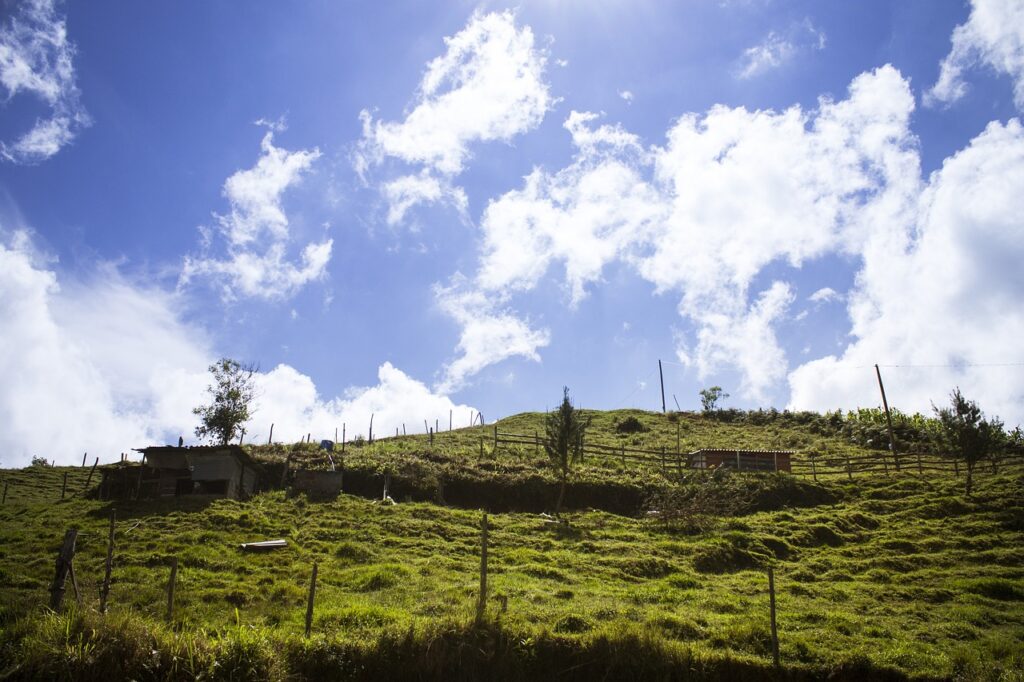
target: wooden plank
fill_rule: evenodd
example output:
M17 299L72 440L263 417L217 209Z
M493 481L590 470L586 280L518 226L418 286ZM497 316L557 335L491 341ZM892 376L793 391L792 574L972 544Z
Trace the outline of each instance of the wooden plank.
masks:
M75 553L75 546L78 533L77 529L68 529L65 534L64 539L56 560L54 580L50 589L50 608L55 611L59 610L65 593L65 583L68 572Z

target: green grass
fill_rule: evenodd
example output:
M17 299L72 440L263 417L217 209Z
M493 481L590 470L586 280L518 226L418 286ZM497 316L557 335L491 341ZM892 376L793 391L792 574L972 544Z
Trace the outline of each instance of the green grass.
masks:
M329 678L510 679L758 679L772 676L766 566L775 568L781 652L787 679L863 679L867 677L1020 680L1024 671L1024 477L1009 473L979 475L974 497L962 495L962 478L903 474L797 484L787 475L747 474L697 478L691 484L716 486L724 493L755 490L769 501L747 514L722 519L705 533L674 532L643 516L577 509L563 526L534 513L510 512L490 515L490 591L487 622L472 626L478 581L480 511L417 502L386 506L350 494L319 503L273 490L246 501L181 498L118 504L79 497L59 502L61 468L0 472L13 486L0 516L0 672L25 677L187 679L197 675L238 679ZM529 449L501 452L477 462L480 436L490 427L441 435L432 450L413 437L345 450L347 468L421 466L417 476L444 475L482 482L548 475ZM76 568L84 606L59 616L44 613L57 548L68 526L81 529ZM692 419L693 443L742 447L793 447L800 429L779 427L778 442L757 442L758 427ZM109 514L117 507L118 531L110 614L96 614ZM658 471L616 472L615 464L587 463L576 482L642 486ZM313 638L302 638L309 576L314 561L320 566ZM663 416L636 412L651 424L647 446L675 439L674 424ZM164 624L169 557L179 557L175 620ZM239 542L286 537L288 548L263 554L241 552ZM595 415L595 437L617 439L611 425L630 411ZM525 432L538 417L526 414L501 430ZM267 462L286 450L256 449Z

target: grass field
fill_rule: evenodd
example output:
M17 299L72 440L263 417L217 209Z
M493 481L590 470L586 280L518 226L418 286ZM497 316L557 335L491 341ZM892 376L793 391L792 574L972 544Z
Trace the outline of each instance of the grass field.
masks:
M518 511L490 515L490 602L485 623L473 624L479 569L480 511L421 502L386 506L356 495L318 502L272 490L244 502L196 497L119 503L76 497L57 502L64 469L37 468L1 472L11 491L0 513L0 673L16 678L255 679L275 678L552 679L845 679L890 678L1024 680L1024 476L1010 472L980 474L972 498L962 495L962 478L906 473L796 482L786 474L727 474L693 479L688 484L759 493L750 499L766 500L699 533L674 530L643 516L577 508L560 525L536 513ZM487 480L551 477L531 448L507 449L479 458L479 438L492 432L488 427L441 434L430 449L421 435L346 448L346 466L355 471L374 469ZM593 436L610 442L639 438L638 446L675 448L677 427L685 449L703 446L859 449L838 436L811 433L798 425L733 424L684 415L675 421L649 413L595 413ZM68 527L80 529L76 571L84 602L62 614L44 613L57 548ZM586 461L577 480L647 487L661 472ZM110 512L118 514L110 614L96 614ZM771 667L766 567L776 570L782 671ZM305 603L313 561L320 567L312 638L303 638ZM174 620L164 623L169 558L180 561ZM239 542L287 538L288 548L264 554L242 552ZM521 415L501 424L502 431L529 433L540 425L540 415ZM649 432L617 435L613 426L627 414L640 414ZM253 452L269 463L289 450L275 445ZM69 490L82 487L86 472L70 470Z

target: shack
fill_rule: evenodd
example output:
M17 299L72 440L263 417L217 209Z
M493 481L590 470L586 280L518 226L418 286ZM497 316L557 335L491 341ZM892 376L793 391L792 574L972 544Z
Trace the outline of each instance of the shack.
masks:
M241 498L247 497L255 492L263 474L263 467L237 445L187 447L157 446L135 449L144 455L141 465L121 465L104 468L100 492L101 498L128 497L136 498L200 494Z
M752 471L791 471L791 457L794 451L786 450L760 450L712 448L705 448L689 453L688 460L693 468L704 469L729 468Z

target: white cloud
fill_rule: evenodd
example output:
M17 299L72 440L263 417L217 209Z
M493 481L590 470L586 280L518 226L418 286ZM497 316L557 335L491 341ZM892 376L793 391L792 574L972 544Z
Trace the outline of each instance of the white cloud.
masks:
M303 248L297 265L289 260L288 251L290 240L289 221L282 205L282 197L285 191L296 185L320 156L318 148L290 152L273 145L273 131L268 131L261 142L262 154L254 167L236 172L225 181L223 193L230 205L230 214L216 215L217 231L225 241L227 258L223 259L208 256L212 235L210 230L204 230L204 253L198 257L186 257L179 283L182 287L198 276L209 277L221 285L223 298L230 301L238 296L278 299L290 297L305 285L323 277L332 252L333 240L329 239L308 244Z
M971 12L967 22L955 28L952 35L952 45L949 54L941 61L939 78L933 87L925 93L924 100L927 105L955 102L967 92L968 87L963 74L978 65L986 66L1001 74L1008 75L1014 82L1014 97L1017 108L1024 111L1024 5L1018 0L972 0Z
M744 50L737 76L742 79L750 78L780 67L787 63L802 52L825 49L826 37L824 32L816 28L806 17L803 21L795 23L782 33L770 32L761 43Z
M390 226L402 223L408 210L418 204L427 204L445 201L456 207L461 214L465 215L468 209L468 200L462 188L452 186L445 180L439 180L428 172L424 171L416 175L405 175L383 183L381 190L389 205L387 221Z
M823 287L812 293L808 298L809 301L816 303L825 303L836 300L839 300L842 296L832 288L828 287Z
M623 90L618 92L619 97L628 103L631 104L634 98L634 94L629 90Z
M476 409L468 405L455 403L446 396L432 392L427 386L386 362L378 368L378 382L375 386L349 388L342 397L325 400L319 395L312 379L287 365L281 365L259 376L257 397L251 432L254 439L265 440L269 433L270 422L274 424L274 440L295 441L311 433L314 441L333 438L336 427L340 438L343 424L349 440L359 434L368 438L370 419L373 415L373 431L375 438L391 436L405 424L408 433L420 433L424 418L433 426L436 418L447 426L449 410L453 411L455 424L467 423L469 413Z
M1022 361L1019 340L1024 332L1024 314L1018 301L1024 284L1020 263L1024 260L1024 239L1019 188L1024 186L1024 130L1016 118L1005 124L992 123L965 148L946 160L941 170L933 174L908 220L887 226L897 235L870 241L863 252L864 266L849 299L853 340L839 357L829 356L803 365L790 373L791 407L823 409L878 403L872 364L905 366L885 370L889 402L903 410L929 412L931 401L942 405L953 386L959 386L988 412L999 414L1014 424L1024 420L1024 368L983 366Z
M175 295L127 280L114 266L101 265L89 280L63 280L37 255L25 233L15 233L6 245L0 241L0 316L6 324L0 342L0 454L2 466L24 466L36 455L67 464L80 463L83 451L111 462L132 448L160 442L175 442L180 434L190 441L196 421L191 408L206 401L207 367L216 355L204 330L184 321L181 300ZM371 411L375 413L375 434L387 435L404 421L411 425L445 416L450 408L460 415L472 410L432 391L386 362L381 365L377 386L348 389L341 398L323 399L311 379L285 364L256 377L259 395L247 438L267 438L270 421L275 422L274 440L297 440L311 431L317 438L332 438L334 426L348 421L350 435L365 431Z
M366 109L361 113L363 136L354 157L355 168L363 176L390 158L420 168L418 179L419 190L428 189L427 181L437 186L447 186L464 168L476 143L495 141L509 142L517 135L536 127L553 104L544 75L547 55L536 48L531 27L516 27L514 12L474 13L465 27L454 36L445 38L446 52L429 63L421 81L414 105L402 121L376 121ZM442 193L433 190L386 195L393 203L388 217L400 219L416 203L441 199ZM449 198L464 199L460 192L448 192Z
M823 100L816 111L806 112L797 107L780 112L713 107L705 116L681 116L668 132L665 146L644 149L637 137L617 126L595 124L596 115L573 112L565 124L578 151L571 165L553 174L537 168L524 181L524 186L490 202L481 221L484 237L475 285L505 297L535 287L555 263L563 263L572 305L584 299L587 286L599 281L604 267L616 259L632 266L659 291L680 294L679 312L698 326L696 349L680 351L703 376L727 364L740 368L745 396L759 398L787 369L773 331L793 294L780 282L750 303L750 283L772 262L783 260L797 268L805 261L835 251L858 253L872 233L872 226L905 210L919 175L916 151L907 123L914 104L906 81L890 66L854 78L845 101ZM726 347L718 339L729 333L752 341Z
M722 367L734 367L739 370L741 378L740 393L757 400L763 400L767 390L785 376L787 365L784 352L777 342L772 326L787 310L794 297L789 286L781 282L774 282L770 288L762 292L749 309L739 312L709 310L705 312L695 312L694 316L700 326L695 360L688 347L682 345L676 355L685 365L697 365L699 378L704 379Z
M456 274L448 287L435 286L434 295L440 309L458 323L461 329L457 351L460 355L444 367L443 375L436 388L439 392L446 393L457 391L465 385L468 379L486 367L512 357L519 356L540 362L538 349L549 344L551 336L547 330L534 330L529 324L495 302L496 297L489 297L471 285L461 274Z
M39 98L49 109L49 117L36 120L32 128L11 143L0 141L0 157L15 163L31 163L46 160L72 141L79 130L90 123L89 117L80 103L80 94L75 82L75 73L73 64L74 46L68 39L65 19L57 13L55 0L28 0L18 3L0 29L0 84L8 100L23 92Z

